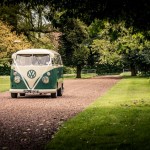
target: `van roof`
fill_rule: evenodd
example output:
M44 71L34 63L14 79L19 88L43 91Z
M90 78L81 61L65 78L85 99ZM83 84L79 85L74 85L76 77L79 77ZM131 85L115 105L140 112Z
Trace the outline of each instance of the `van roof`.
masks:
M20 50L15 53L18 54L51 54L51 53L55 54L59 54L59 53L53 50L45 49L23 49L25 50Z
M25 50L20 50L15 53L14 52L12 57L18 54L50 54L52 58L53 56L54 58L54 54L59 55L61 55L59 53L53 50L45 49L23 49Z

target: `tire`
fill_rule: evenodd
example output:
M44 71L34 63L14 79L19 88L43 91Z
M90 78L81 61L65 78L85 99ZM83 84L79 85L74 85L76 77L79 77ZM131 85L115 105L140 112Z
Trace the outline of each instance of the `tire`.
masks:
M57 94L58 96L62 96L63 94L64 87L63 86L63 82L60 89L59 87L58 91L57 89Z
M11 93L11 98L17 98L17 95L19 94L15 93Z
M63 92L62 88L63 87L59 88L57 92L57 96L62 96Z
M25 96L25 93L20 93L20 96Z
M55 93L51 93L51 98L57 98L57 92Z

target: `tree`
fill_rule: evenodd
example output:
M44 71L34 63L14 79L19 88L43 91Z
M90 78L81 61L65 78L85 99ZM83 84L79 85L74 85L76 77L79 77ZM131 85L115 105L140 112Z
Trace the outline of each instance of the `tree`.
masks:
M87 24L89 24L96 18L103 20L107 19L110 22L115 25L111 26L115 29L111 30L110 27L108 31L109 33L107 34L104 33L104 36L107 35L104 39L101 37L100 41L94 41L100 46L95 46L94 50L101 46L102 51L101 52L101 59L105 60L112 61L111 59L115 60L116 58L118 59L121 55L125 63L125 59L133 56L134 59L129 59L132 63L135 59L134 57L137 51L141 59L141 49L137 48L135 44L140 45L141 38L138 42L139 37L136 38L132 35L136 35L137 31L144 31L142 30L148 31L150 26L149 18L150 16L150 1L146 0L139 2L128 0L107 0L103 1L89 0L76 1L70 0L65 1L63 0L41 0L43 1L35 0L31 0L27 1L21 0L16 1L10 0L2 0L0 3L2 5L6 5L10 6L14 4L19 4L23 3L27 6L31 6L32 10L34 6L38 6L39 18L39 27L41 27L41 18L42 12L40 11L42 6L49 6L49 13L46 14L46 18L48 18L54 26L59 28L62 33L62 38L65 32L70 30L69 26L65 26L69 19L75 19L79 18ZM124 32L123 28L119 27L115 27L118 22L122 22L122 21L126 22L124 26L128 32ZM73 47L71 42L66 39L62 44L66 42L71 47ZM129 54L134 54L128 57L126 51L133 51ZM132 68L136 68L133 64L136 62L137 67L137 60L129 66L133 66L135 67L130 67L134 70L136 70ZM80 41L78 47L83 47L84 44ZM90 52L93 56L93 50L90 45ZM69 50L61 48L69 54ZM147 39L150 38L150 34L147 34ZM70 53L71 55L74 48L70 48L72 49ZM27 31L33 32L31 28ZM39 31L34 28L34 31L40 32ZM110 54L110 59L108 60L107 58ZM131 32L128 30L133 27ZM126 39L126 43L122 42ZM107 53L107 57L103 58ZM64 26L67 28L64 30ZM133 43L130 42L130 38ZM82 46L79 45L82 43ZM133 45L135 46L133 49ZM118 54L120 54L119 56L118 58ZM132 74L136 74L136 72ZM124 34L126 35L119 35Z
M150 2L149 0L139 1L137 4L137 1L133 0L100 0L102 1L94 0L82 0L78 1L72 0L60 0L54 1L56 0L51 0L51 2L55 8L56 9L64 9L67 11L64 14L65 17L69 16L71 18L79 18L87 24L91 24L92 21L97 18L102 20L107 19L111 20L112 21L116 20L117 21L126 21L126 22L129 26L133 26L141 30L149 30L150 24L149 17L150 19ZM46 0L43 2L47 2Z
M100 20L107 19L114 21L114 20L127 21L126 23L130 26L133 26L141 30L149 30L150 24L149 17L150 19L150 2L149 0L145 0L137 2L138 1L132 0L100 0L102 1L94 0L79 0L81 1L73 0L39 0L16 0L1 0L0 3L2 5L11 5L11 4L15 5L19 3L23 2L27 4L31 4L33 6L41 4L45 6L51 4L54 10L64 11L65 12L63 15L65 19L66 17L73 18L79 18L86 23L89 24L97 18L102 19Z
M15 51L28 48L32 48L32 45L23 34L19 35L16 35L16 32L13 32L11 31L12 27L3 23L4 22L0 21L0 28L1 26L0 31L0 58L10 58L12 53L17 52Z
M64 62L65 65L70 66L76 66L77 70L77 78L81 78L81 71L82 67L86 64L89 52L88 48L86 46L86 41L88 37L88 35L85 24L78 19L68 19L66 23L65 25L64 23L64 28L62 28L62 34L60 38L60 45L61 45L60 49L60 53L62 54Z
M5 6L5 5L0 7L0 20L12 26L11 30L14 31L16 31L16 34L24 34L32 43L35 47L42 48L57 49L58 47L59 46L53 44L56 44L52 42L51 37L51 33L52 35L55 30L55 34L57 30L52 27L51 22L49 22L46 18L47 14L50 10L49 11L50 7L45 7L42 5L31 5L31 3L18 3L20 4Z
M121 62L121 57L116 50L116 46L115 41L118 35L117 34L119 33L115 32L115 27L110 23L106 20L107 21L101 21L96 19L89 27L90 32L93 36L94 37L91 44L92 50L94 52L100 53L99 54L99 59L97 65L100 64L107 65L116 66L120 66Z
M138 59L137 62L137 66L138 68L137 67L138 71L140 71L142 74L147 75L148 74L149 76L150 70L150 42L145 39L143 43L143 48L140 52L136 54Z
M131 74L132 76L136 76L137 73L140 60L140 55L144 48L144 42L143 44L144 37L141 33L137 33L133 34L133 29L131 29L127 34L122 37L119 37L117 41L118 42L117 44L120 51L120 54L122 54L122 58L125 64L128 64L131 70Z
M6 23L12 26L13 27L12 30L17 31L18 16L17 15L20 8L19 5L15 5L5 6L6 5L0 7L0 20L1 20Z
M97 31L97 39L93 40L92 48L94 49L98 49L101 57L100 58L100 62L111 64L109 63L117 63L119 62L126 66L128 65L130 67L131 71L131 75L134 76L136 75L138 70L141 70L141 64L145 64L146 58L150 57L149 56L149 54L147 53L149 42L146 42L144 35L143 36L142 32L134 32L134 28L128 28L126 27L124 22L116 23L113 24L107 21L103 21L103 27L98 30ZM143 58L143 54L145 54L144 56Z

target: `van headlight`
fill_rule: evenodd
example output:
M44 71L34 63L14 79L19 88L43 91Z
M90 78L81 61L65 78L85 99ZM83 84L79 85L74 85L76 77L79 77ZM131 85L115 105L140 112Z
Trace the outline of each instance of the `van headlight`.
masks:
M49 78L46 76L45 76L42 78L42 82L46 84L49 83Z
M16 83L20 83L21 79L20 76L15 76L14 79L15 84Z

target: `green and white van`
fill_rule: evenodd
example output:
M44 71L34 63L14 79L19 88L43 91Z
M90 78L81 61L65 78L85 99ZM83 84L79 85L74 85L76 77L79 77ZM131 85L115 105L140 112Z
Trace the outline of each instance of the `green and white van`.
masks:
M11 81L11 86L10 91L12 99L13 98L17 98L18 94L20 94L20 96L25 96L27 92L28 93L37 93L41 94L50 93L52 98L56 98L58 96L62 96L63 90L64 89L63 84L63 65L61 57L61 55L55 51L46 49L24 49L26 50L22 50L15 52L17 53L13 53L12 58L13 62L12 62L10 79Z

